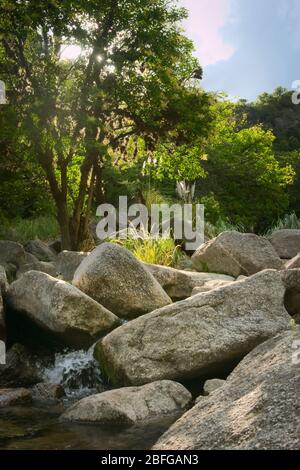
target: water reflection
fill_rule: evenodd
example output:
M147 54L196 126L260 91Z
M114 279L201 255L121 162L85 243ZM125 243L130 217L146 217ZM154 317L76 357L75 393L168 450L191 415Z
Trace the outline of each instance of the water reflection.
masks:
M177 419L178 415L171 416L152 421L143 426L135 426L124 430L93 425L72 424L59 422L58 418L62 411L62 405L48 406L48 408L37 406L20 406L0 410L0 449L21 450L25 449L36 450L72 450L76 449L91 450L126 450L149 449L163 432Z

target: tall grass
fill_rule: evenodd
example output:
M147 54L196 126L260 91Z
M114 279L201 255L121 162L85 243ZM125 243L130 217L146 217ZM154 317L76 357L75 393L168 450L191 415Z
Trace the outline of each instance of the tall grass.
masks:
M277 230L288 229L300 229L300 220L294 212L290 214L287 214L283 217L278 219L276 223L268 230L266 231L265 235L270 236L273 232Z
M170 237L158 238L160 237L153 237L146 229L137 231L138 230L130 228L128 238L111 238L109 241L124 247L131 251L136 258L143 262L151 264L156 264L173 267L178 267L185 257L185 256L180 247L176 245L174 240Z
M60 233L58 224L54 216L39 216L39 217L28 219L17 219L6 223L0 226L0 239L5 239L15 241L20 243L24 243L30 240L38 238L44 241L48 241L56 239Z

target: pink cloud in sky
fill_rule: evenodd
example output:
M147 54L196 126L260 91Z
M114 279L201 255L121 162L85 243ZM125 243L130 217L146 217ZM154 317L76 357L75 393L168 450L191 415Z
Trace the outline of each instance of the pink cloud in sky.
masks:
M225 42L222 36L221 29L230 19L230 14L231 0L180 0L179 4L184 7L189 11L189 18L185 21L183 25L186 31L187 36L194 41L196 51L196 55L199 59L202 66L216 63L221 60L226 60L230 58L235 51L234 46Z

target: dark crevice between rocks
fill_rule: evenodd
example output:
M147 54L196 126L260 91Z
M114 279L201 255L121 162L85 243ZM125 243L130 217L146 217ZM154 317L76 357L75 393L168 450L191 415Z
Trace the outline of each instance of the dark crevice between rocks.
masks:
M34 353L43 355L43 353L55 352L64 349L65 345L56 337L37 325L21 313L13 310L6 304L6 318L7 348L8 350L13 344L18 343L22 344Z
M210 366L206 371L202 370L200 375L191 379L181 380L180 383L188 389L192 395L194 399L203 393L203 387L206 380L215 379L217 378L226 380L227 378L235 368L239 364L246 354L239 357L238 359L230 361L221 365Z
M293 317L296 322L296 323L300 323L300 288L299 286L299 290L294 288L287 288L285 293L284 300L284 305L288 313Z
M15 343L20 343L29 348L34 352L43 352L43 350L54 352L63 351L67 347L77 350L81 349L88 350L95 342L103 337L104 332L100 335L91 336L88 332L85 333L81 330L74 328L70 328L66 330L61 334L48 331L43 325L38 325L21 312L17 312L6 305L6 322L7 344L8 349ZM109 333L110 329L106 332Z

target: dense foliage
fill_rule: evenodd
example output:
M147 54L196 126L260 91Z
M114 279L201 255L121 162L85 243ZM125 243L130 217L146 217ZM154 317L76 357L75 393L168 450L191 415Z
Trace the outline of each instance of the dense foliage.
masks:
M17 112L16 118L20 137L43 169L55 203L62 234L62 243L65 248L79 248L88 236L88 224L94 197L99 201L103 199L102 188L102 173L109 153L123 149L129 136L143 136L147 149L153 148L157 139L162 136L170 136L179 143L192 135L205 132L209 122L208 112L209 96L189 84L189 80L202 74L199 65L192 55L192 43L180 33L179 23L185 16L185 11L171 5L167 0L87 1L74 0L66 2L44 1L31 1L19 2L2 0L0 5L1 63L0 73L8 88L9 106ZM80 58L70 63L61 59L62 48L74 43L81 46Z
M259 96L255 103L241 102L237 109L239 113L246 113L249 125L261 123L265 129L272 130L275 136L274 147L277 160L282 165L289 164L294 168L295 176L293 183L287 187L287 195L289 202L289 212L294 212L300 217L300 105L293 104L292 95L294 93L279 86L272 94L265 93Z
M0 220L3 224L7 219L56 214L64 248L86 248L89 244L89 224L96 205L102 202L116 203L119 195L127 194L131 200L150 203L177 199L176 183L184 181L188 187L196 185L195 200L205 203L207 219L213 223L241 224L247 229L261 231L285 213L294 211L299 215L300 136L299 132L300 106L292 105L290 92L279 88L272 95L264 94L254 103L242 102L235 104L203 91L199 85L202 75L201 66L193 56L193 44L184 35L180 26L187 13L174 0L71 0L63 2L41 0L17 2L12 0L0 0L0 79L6 83L8 104L0 106ZM81 53L71 60L62 59L63 50L70 45L79 45Z
M259 125L245 126L245 117L242 121L235 117L235 106L227 102L216 105L215 130L209 141L207 150L208 156L205 166L208 178L203 181L202 195L211 191L219 203L221 212L225 217L229 215L231 222L244 225L248 229L262 231L281 215L288 211L288 199L285 189L293 181L294 171L291 165L279 163L276 159L274 148L274 134L269 130L265 130Z

